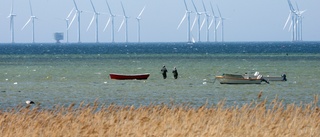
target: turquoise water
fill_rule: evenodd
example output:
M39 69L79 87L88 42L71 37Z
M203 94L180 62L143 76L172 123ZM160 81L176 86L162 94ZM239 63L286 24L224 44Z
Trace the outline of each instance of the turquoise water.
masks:
M277 97L285 103L310 103L313 99L313 95L319 94L320 84L320 64L319 62L320 54L312 53L222 53L215 54L211 53L196 53L190 54L184 53L178 54L167 53L163 54L11 54L4 54L0 55L0 104L1 110L19 105L25 105L25 100L32 100L42 107L51 107L56 104L63 105L68 105L72 103L80 104L82 102L87 103L91 103L97 100L103 104L135 105L135 106L166 103L187 104L194 106L199 106L207 103L213 105L225 99L227 105L239 105L263 99L270 101ZM223 85L214 79L215 76L224 73L236 73L240 74L257 71L264 75L280 76L281 74L286 73L288 82L274 82L250 85ZM123 81L111 80L108 76L109 73L149 73L151 74L148 80L127 80ZM163 80L160 71L162 65L166 65L169 72L168 79ZM176 81L171 73L173 67L177 67L179 73L179 77ZM264 92L261 99L257 97L260 91Z

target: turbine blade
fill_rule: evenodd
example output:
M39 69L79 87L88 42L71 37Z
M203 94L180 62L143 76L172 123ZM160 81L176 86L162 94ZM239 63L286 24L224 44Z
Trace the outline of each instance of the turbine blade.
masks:
M298 5L296 1L295 2L296 6L298 11L300 11Z
M66 19L68 19L71 15L74 10L74 8L72 8L72 9L69 13Z
M219 7L217 5L217 7L220 17L222 17Z
M12 24L13 26L12 21L12 17L10 20L10 30L12 30Z
M186 16L187 13L186 12L179 24L177 28L178 30L179 28L183 22L185 20Z
M108 26L110 22L110 18L111 20L110 16L105 27L103 31L105 31Z
M112 16L113 16L112 11L111 13L111 9L107 0L106 0L107 6L109 11Z
M205 18L204 18L201 24L200 30L201 30L206 20Z
M291 21L288 31L292 31L291 30L293 23L292 21Z
M205 13L207 13L207 11L203 0L202 1L202 3Z
M22 30L28 25L31 20L31 16L30 18L25 24L22 28L21 30Z
M208 28L209 29L210 29L213 23L214 19L213 17Z
M291 16L291 12L290 12L285 24L283 28L283 31L285 29L289 21Z
M185 0L184 0L184 4L187 12L188 10L189 12L188 7Z
M12 0L11 10L10 15L13 13L14 4L14 0Z
M197 20L197 16L196 16L192 25L191 30L192 31Z
M75 1L76 0L73 0L74 5L77 11L79 11L79 10Z
M145 5L138 16L139 19L142 14L146 6Z
M93 0L90 0L90 2L94 11L94 13L97 13L92 1Z
M218 29L220 24L221 24L221 20L220 20L217 25L215 29Z
M122 2L121 0L121 6L125 17L126 17L126 13Z
M210 1L211 12L212 11L214 18L215 16L215 15L212 4Z
M125 19L126 18L124 18L118 30L118 33L120 31L124 23Z
M87 30L88 31L92 24L95 18L95 14L94 14L88 27Z
M30 8L31 16L33 16L32 8L31 3L31 1L29 0L29 4Z
M72 24L75 19L76 15L77 17L77 12L76 12L73 17L68 28L69 29L70 28Z
M195 9L196 13L198 13L198 11L195 4L193 0L192 1L192 3Z

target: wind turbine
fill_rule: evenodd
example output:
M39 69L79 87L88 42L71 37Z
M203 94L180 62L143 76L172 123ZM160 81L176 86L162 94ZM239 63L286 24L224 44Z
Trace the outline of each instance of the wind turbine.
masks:
M31 15L29 19L22 28L21 30L23 30L30 22L31 20L32 24L32 42L35 43L35 28L34 19L37 19L37 17L33 15L31 3L31 1L29 0L30 12L31 10Z
M8 18L10 18L10 24L11 38L11 42L14 43L14 17L17 15L13 13L13 10L14 0L12 0L11 10L9 15Z
M198 24L197 22L198 26L198 42L202 41L201 40L201 29L200 18L202 13L198 11L193 0L192 1L192 3L195 9L196 13L197 14L193 24L192 27L192 29L197 19Z
M210 28L213 22L214 19L214 25L215 23L214 28L214 38L216 43L217 41L217 26L218 28L217 24L217 20L219 17L215 15L215 13L213 9L212 3L210 1L210 5L213 16L211 23L209 26L209 28Z
M69 29L73 22L76 16L78 17L78 43L82 42L81 41L81 29L80 31L81 26L80 28L81 25L80 22L81 24L80 20L81 16L80 17L81 12L78 8L76 3L75 0L73 0L73 1L76 11L70 24L68 29Z
M302 14L307 10L301 11L300 11L297 2L296 4L297 9L296 14L296 20L297 26L296 24L297 28L296 26L297 32L296 30L297 34L297 40L302 41L302 21L303 17Z
M92 24L95 18L96 24L96 33L95 35L96 43L100 42L99 41L99 31L98 30L99 26L98 22L98 18L100 14L100 13L97 12L93 4L92 0L90 0L90 2L92 6L94 13L91 21L87 29L87 31L88 31Z
M127 16L122 2L121 3L121 4L124 16L122 17L124 17L122 22L118 30L118 33L122 27L124 22L125 22L125 41L128 42L128 20L129 16Z
M210 14L208 14L208 13L205 6L204 1L202 0L203 7L205 12L205 19L204 19L200 29L200 31L202 27L205 21L206 21L206 41L209 42L209 31L210 27L209 26L209 22Z
M140 24L141 16L146 6L144 6L140 13L136 18L138 23L138 42L140 42Z
M190 17L190 13L193 12L189 10L187 6L186 1L184 0L184 3L186 10L185 14L179 24L177 28L178 30L179 28L183 22L186 17L187 17L187 37L188 43L192 43L191 36L191 28Z
M69 22L69 18L74 10L74 8L73 8L65 19L66 23L66 29L67 27L66 32L66 38L68 44L69 42L69 24L70 26Z
M111 9L107 0L106 1L106 3L108 7L109 13L110 11L110 16L108 21L107 22L106 27L105 25L104 32L108 26L108 25L110 21L111 18L111 35L112 43L116 42L114 40L114 17L116 17L116 15L112 14L112 13Z
M292 31L292 41L297 41L302 40L302 20L303 16L301 15L306 11L304 10L305 11L300 11L298 6L296 2L297 10L293 7L291 2L290 0L286 0L288 1L289 9L290 7L290 12L287 20L283 28L284 29L285 29L291 17L291 22L289 27L289 31L293 30Z
M287 20L283 28L284 29L286 28L287 24L291 17L291 23L289 27L289 32L292 26L292 41L295 41L295 36L297 35L295 33L296 15L295 16L296 12L292 5L290 0L287 0L290 10L290 12Z
M217 6L219 14L220 18L219 16L220 20L217 27L218 29L220 22L221 24L221 34L222 42L224 42L224 20L226 20L226 18L223 18L220 11L219 7Z

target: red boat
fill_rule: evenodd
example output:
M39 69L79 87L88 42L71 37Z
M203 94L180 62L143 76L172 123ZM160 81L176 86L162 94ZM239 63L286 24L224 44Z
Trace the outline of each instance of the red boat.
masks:
M109 74L111 79L120 80L146 80L149 76L150 74L149 73L139 74L123 74L111 73Z

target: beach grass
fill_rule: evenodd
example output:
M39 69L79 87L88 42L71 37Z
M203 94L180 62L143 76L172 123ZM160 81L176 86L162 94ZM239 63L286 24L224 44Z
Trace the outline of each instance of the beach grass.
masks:
M44 109L37 106L18 106L4 111L0 111L0 133L2 137L25 136L48 136L52 137L61 136L108 136L112 137L119 136L158 136L182 137L191 136L244 136L248 137L252 136L256 137L289 136L308 136L312 137L320 136L320 109L317 105L319 96L315 94L313 102L298 105L294 104L283 105L282 100L275 99L268 103L266 99L239 106L226 107L223 99L220 103L210 106L204 105L200 107L193 107L186 105L162 104L158 105L152 104L145 106L122 106L114 104L107 105L99 104L98 101L90 104L72 104L68 106L56 106L50 109Z

